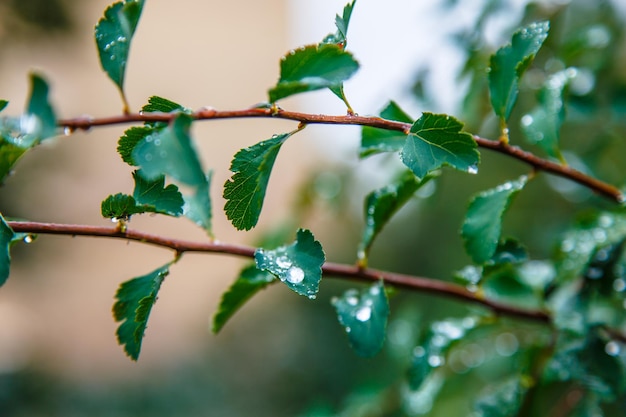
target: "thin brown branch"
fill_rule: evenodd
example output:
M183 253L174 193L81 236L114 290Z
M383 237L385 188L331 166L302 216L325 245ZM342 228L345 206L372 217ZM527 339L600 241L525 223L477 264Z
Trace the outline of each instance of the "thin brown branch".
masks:
M203 109L193 113L193 117L198 120L226 119L239 118L275 118L291 120L306 124L329 124L366 126L397 131L408 132L411 124L388 120L377 117L361 116L349 114L340 116L334 115L312 114L269 108L251 108L242 110L220 111L213 109ZM567 166L544 159L514 146L495 140L486 139L478 136L473 136L478 146L498 152L528 164L538 171L542 171L571 180L597 193L618 203L626 202L626 196L616 187ZM83 117L58 120L58 126L71 130L88 130L93 127L144 122L169 122L177 115L170 113L133 113L116 116L99 118Z
M550 317L545 311L524 309L487 299L459 285L430 278L426 278L366 268L363 269L353 265L326 262L321 270L325 276L362 281L375 281L382 280L386 283L394 286L411 290L435 294L481 305L490 309L498 314L544 322L550 322ZM187 252L219 253L250 258L254 258L255 248L242 245L229 244L215 241L209 242L197 242L168 238L131 229L122 230L118 227L30 222L13 222L7 222L14 232L23 233L114 238L140 242L174 250L179 254Z

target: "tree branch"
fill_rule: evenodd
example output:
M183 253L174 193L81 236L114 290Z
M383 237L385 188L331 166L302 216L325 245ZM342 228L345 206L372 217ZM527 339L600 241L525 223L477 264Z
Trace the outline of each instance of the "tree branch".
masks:
M352 115L339 116L303 113L284 110L277 108L251 108L242 110L220 111L213 109L203 109L193 113L193 117L197 120L228 119L237 118L275 118L291 120L307 124L328 124L365 126L408 133L412 124L393 121L375 117ZM478 146L498 152L528 164L537 170L547 172L573 181L595 192L620 204L626 202L626 197L617 187L594 178L572 168L536 156L515 146L505 144L500 141L473 136ZM144 122L169 122L177 115L173 113L130 113L117 116L99 118L83 117L59 120L58 125L70 131L79 130L88 130L93 127Z
M322 267L323 275L330 277L334 277L360 281L377 281L382 280L386 283L401 288L435 294L481 305L490 309L497 314L533 320L546 323L551 321L550 316L545 311L524 309L490 300L459 285L434 279L414 276L337 263L327 262ZM255 248L242 245L229 244L215 241L209 242L197 242L168 238L131 229L124 229L113 226L99 226L47 223L33 222L11 221L7 223L14 232L23 233L114 238L140 242L174 250L179 254L187 252L219 253L249 258L254 258Z

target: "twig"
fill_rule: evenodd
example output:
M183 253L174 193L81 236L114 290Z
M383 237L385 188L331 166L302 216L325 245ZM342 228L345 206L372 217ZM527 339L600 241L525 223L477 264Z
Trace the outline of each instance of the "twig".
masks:
M363 281L377 281L382 280L391 285L407 289L437 294L485 306L498 314L544 322L548 322L552 319L545 311L524 309L487 299L459 285L430 278L419 277L337 263L327 262L322 267L323 275L328 276ZM123 230L114 226L100 226L12 221L7 223L13 231L21 233L46 234L116 238L149 244L171 249L180 254L187 252L219 253L250 258L254 258L255 248L242 245L229 244L216 241L210 242L197 242L168 238L127 228Z
M194 112L192 116L197 120L227 119L238 118L275 118L291 120L306 124L328 124L365 126L396 131L409 132L411 124L388 120L377 117L361 116L349 114L341 116L303 113L271 108L251 108L242 110L220 111L213 109L205 109ZM550 173L570 180L580 184L607 198L621 204L626 201L626 196L616 187L585 174L570 167L540 158L533 154L511 145L495 140L486 139L478 136L473 136L478 146L498 152L521 161L531 166L536 170ZM169 122L177 115L173 113L130 113L116 116L98 118L84 117L58 120L58 125L70 131L81 129L88 130L93 127L144 122Z

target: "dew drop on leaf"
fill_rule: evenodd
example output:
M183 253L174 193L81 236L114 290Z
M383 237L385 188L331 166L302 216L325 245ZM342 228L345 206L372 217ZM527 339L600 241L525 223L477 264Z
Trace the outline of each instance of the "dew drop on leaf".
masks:
M368 321L371 317L372 311L371 307L365 306L356 311L355 315L356 319L362 322Z
M290 283L294 284L301 283L304 279L305 275L303 270L301 268L297 267L292 267L288 270L287 275L287 279Z
M605 346L605 351L608 355L613 356L618 356L620 353L621 349L619 344L615 341L609 341Z

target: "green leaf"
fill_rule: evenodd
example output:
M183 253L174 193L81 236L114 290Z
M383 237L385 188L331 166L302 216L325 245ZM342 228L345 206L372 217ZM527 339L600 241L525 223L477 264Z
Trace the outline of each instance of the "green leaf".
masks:
M132 166L136 166L139 164L132 158L133 151L137 145L139 143L154 132L154 128L147 126L139 126L137 127L132 127L126 130L123 136L121 136L118 142L117 151L120 155L123 161Z
M518 241L514 239L509 238L499 241L498 245L494 254L490 260L495 264L500 264L509 263L518 264L528 260L528 253L525 247Z
M293 133L278 135L247 148L241 149L234 157L231 163L230 170L234 175L225 183L223 196L226 200L224 208L227 217L238 230L249 230L257 224L262 208L266 190L274 162L282 145Z
M17 161L17 160L28 150L3 140L0 140L0 182L3 182L7 176L11 173L13 167Z
M411 171L406 170L394 183L374 191L367 195L365 201L364 210L365 226L359 246L358 251L358 257L361 261L366 259L371 246L374 240L383 228L391 218L401 207L405 205L417 190L433 177L428 176L422 181L417 180Z
M482 292L486 298L506 304L523 308L542 308L543 293L542 289L536 291L522 279L516 267L511 264L502 264L495 267L485 269L480 285Z
M378 353L384 344L389 313L389 306L383 283L378 282L360 292L354 289L346 291L341 298L333 298L332 303L336 310L339 322L343 326L349 338L350 344L357 354L364 357L371 357Z
M491 96L491 102L495 112L501 121L507 121L518 96L519 81L525 70L530 64L541 47L548 34L549 28L549 22L543 22L533 23L519 30L513 35L511 44L502 47L491 57L489 75L489 88Z
M108 196L101 204L101 213L103 217L114 219L129 219L133 214L143 213L142 209L138 207L135 200L132 196L120 193Z
M167 99L157 96L151 96L148 101L148 103L142 107L142 113L153 113L157 112L168 113L179 111L187 112L189 110L177 103Z
M476 318L470 317L466 317L462 319L452 318L432 323L421 344L414 349L411 367L409 370L409 384L412 390L419 390L432 372L445 364L447 353L454 343L459 340L463 339L466 334L477 326L479 322Z
M0 286L4 285L8 278L10 273L10 265L11 261L10 254L10 247L14 239L15 234L5 221L1 214L0 217Z
M550 76L539 93L539 105L530 113L523 116L521 120L522 129L525 135L530 142L538 145L550 156L555 158L562 159L559 147L560 130L565 116L565 107L563 97L565 88L576 72L571 69L567 69Z
M37 137L38 141L48 138L56 136L56 118L54 110L48 100L49 88L47 83L39 74L30 73L31 91L29 102L26 110L27 114L37 118Z
M143 1L131 0L125 0L114 3L105 10L104 17L100 19L95 28L95 37L101 64L103 69L109 77L117 86L123 98L126 112L128 110L124 90L124 82L126 66L129 54L130 44L140 18L143 6Z
M117 336L119 344L124 346L125 353L132 359L136 361L139 356L143 337L151 310L157 298L158 292L164 279L169 273L170 263L157 269L146 275L134 278L121 284L116 294L116 301L113 307L113 313L115 321L121 323L117 330Z
M565 233L556 256L557 261L557 282L562 283L572 281L582 276L599 248L619 243L626 238L626 213L619 213L602 212L580 218L571 230Z
M0 100L0 112L6 108L6 107L9 103L9 101L5 100Z
M183 208L184 202L183 197L179 191L177 186L170 184L165 188L165 176L160 176L152 180L147 180L141 175L141 171L134 171L133 176L135 183L133 194L136 203L146 212L152 212L164 214L172 216L180 216L183 212Z
M477 416L484 417L512 417L518 415L528 388L523 385L525 379L523 376L517 375L502 382L493 385L475 402L474 407Z
M189 115L179 114L167 128L155 130L137 143L131 154L132 160L141 166L143 175L150 180L163 175L167 175L185 184L193 187L204 186L206 179L196 152L190 137L190 127L193 120Z
M255 261L258 269L269 272L276 276L291 289L298 294L314 299L318 291L322 272L321 268L325 261L325 256L321 245L309 230L299 229L296 238L296 242L288 246L284 246L271 250L260 248L255 251Z
M463 124L453 117L443 114L424 113L412 126L401 153L401 158L404 164L411 169L418 178L423 178L430 172L443 166L448 165L458 170L476 173L479 160L479 154L476 149L477 145L470 134L461 131Z
M500 238L502 223L502 218L513 198L525 186L527 179L524 175L515 181L510 181L495 188L478 194L471 200L461 232L464 242L466 251L476 263L482 264L490 260L496 252Z
M212 331L217 334L232 316L250 299L258 292L275 280L275 276L268 272L259 270L254 264L243 269L240 273L239 277L227 291L222 296L218 309L213 319L213 324Z
M342 16L336 15L335 22L337 28L337 32L334 34L330 34L325 37L322 43L328 43L341 44L344 48L346 47L347 35L350 20L351 16L356 0L353 0L352 2L345 5L343 11Z
M269 102L275 102L283 98L299 93L333 87L338 87L358 70L359 65L349 52L344 51L342 47L334 44L322 44L318 45L310 45L291 52L282 58L280 66L281 74L276 86L269 91Z
M56 118L54 112L48 100L49 87L43 78L36 74L30 74L31 88L30 96L28 104L24 114L19 117L5 117L0 119L0 136L4 142L26 150L36 145L43 140L56 135ZM20 152L11 150L9 154L15 154ZM7 162L14 158L7 157Z
M212 205L210 197L210 187L212 176L212 172L209 172L205 177L205 182L197 186L196 191L194 194L184 196L184 216L192 221L199 226L206 230L211 237L212 233Z
M606 346L610 343L618 343L614 341L607 341L599 337L597 328L592 328L583 334L579 336L566 332L561 332L557 341L554 355L545 366L543 378L547 382L564 381L577 383L605 400L613 401L617 395L623 392L625 379L624 368L618 356L611 353L612 349Z
M375 154L385 152L393 152L400 151L403 147L408 136L402 132L387 130L365 126L362 129L360 155L361 158ZM380 118L407 123L413 123L414 120L401 109L395 102L390 101L380 114Z

